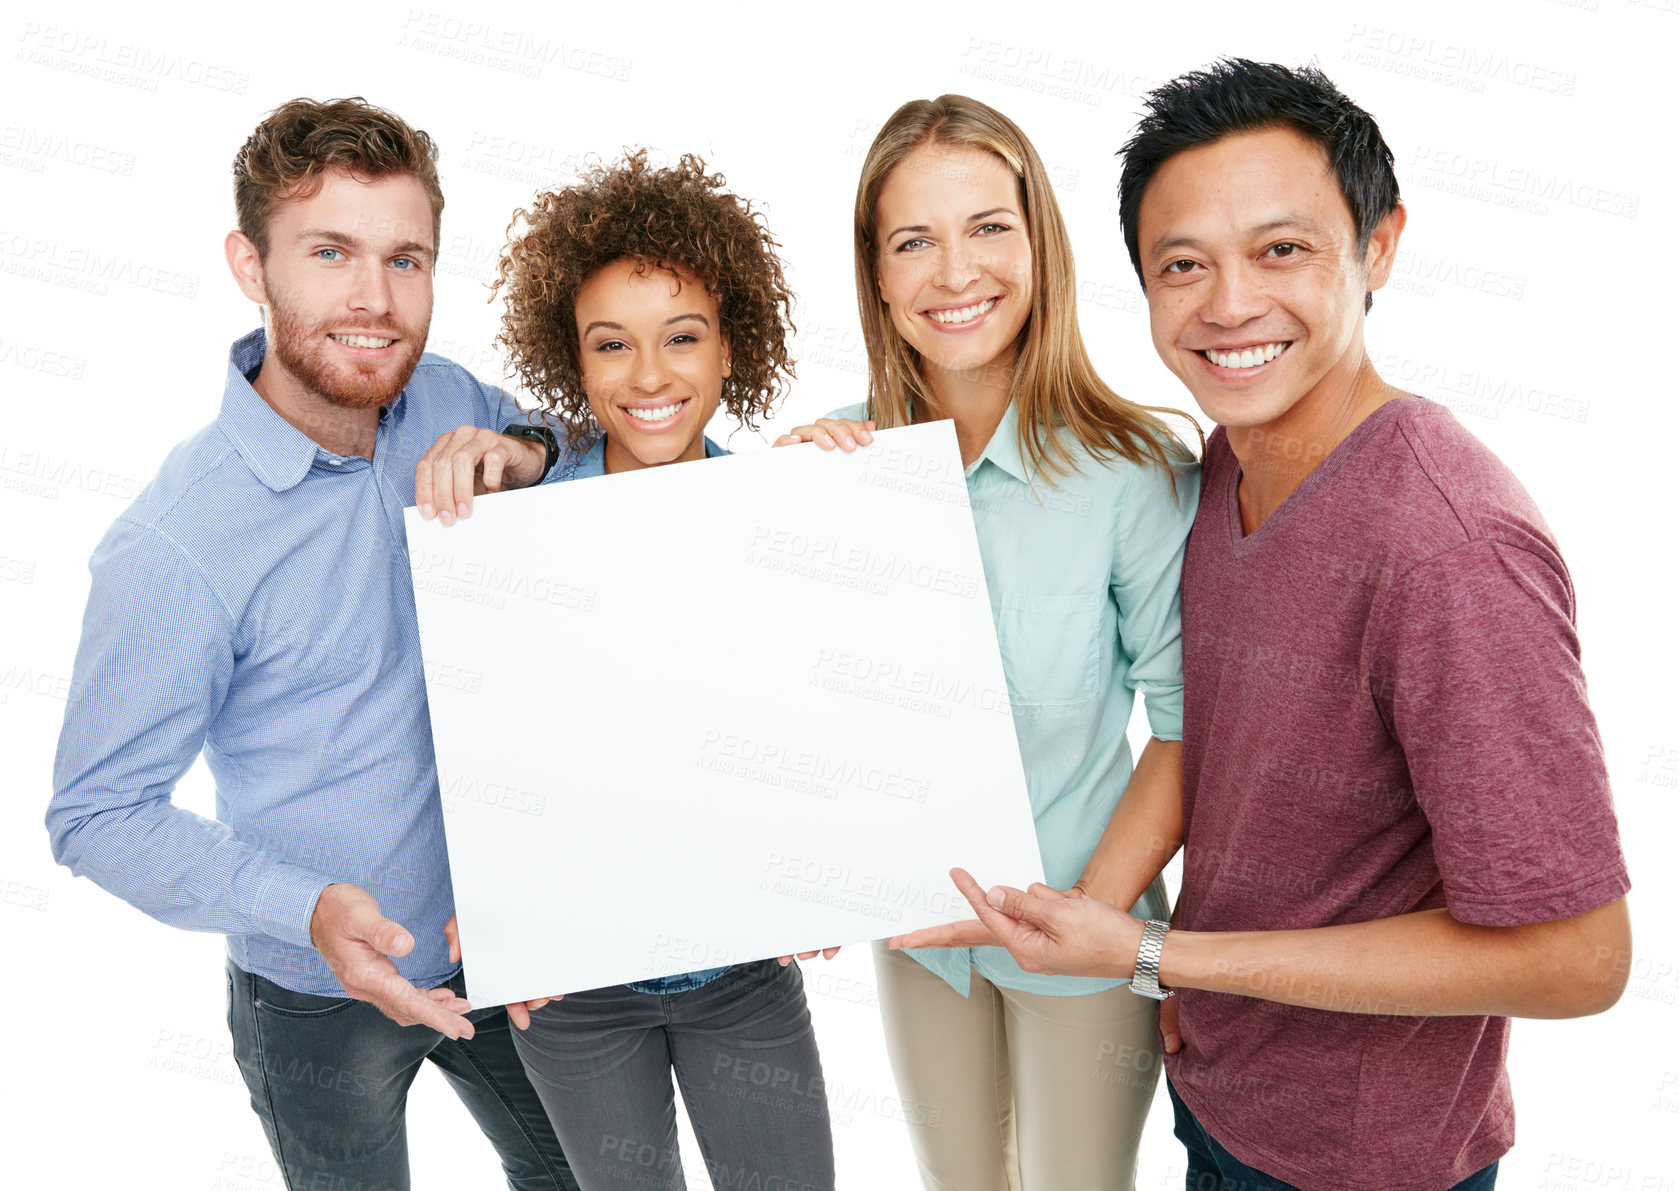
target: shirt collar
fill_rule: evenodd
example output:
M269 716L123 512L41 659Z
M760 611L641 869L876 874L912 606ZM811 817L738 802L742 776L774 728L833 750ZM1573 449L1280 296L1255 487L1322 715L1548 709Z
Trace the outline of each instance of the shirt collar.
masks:
M604 454L606 437L603 433L597 437L587 450L575 456L569 465L561 464L565 471L562 478L566 480L588 478L604 475ZM707 436L704 440L705 458L712 458L730 454L727 450L719 446Z
M1011 400L989 442L976 460L964 470L966 475L971 476L986 459L1023 483L1031 484L1037 470L1028 458L1021 454L1016 403Z
M247 376L260 369L266 354L266 334L260 327L235 341L230 348L224 395L217 425L238 450L255 475L274 492L288 491L302 481L317 458L331 458L330 453L279 415L253 388ZM379 412L381 422L400 405L406 390Z

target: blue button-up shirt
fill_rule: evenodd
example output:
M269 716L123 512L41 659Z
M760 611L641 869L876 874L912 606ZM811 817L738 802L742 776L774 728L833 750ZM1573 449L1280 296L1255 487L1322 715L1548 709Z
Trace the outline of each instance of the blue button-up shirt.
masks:
M152 482L112 526L91 558L92 584L57 756L47 823L57 860L171 926L225 932L233 962L295 991L341 997L343 988L310 943L309 927L319 893L333 881L360 884L416 939L412 953L395 962L403 977L426 988L452 976L443 929L453 902L402 510L413 503L416 462L438 437L466 423L497 429L526 417L506 395L441 357L424 355L405 390L381 414L373 460L333 455L281 418L249 384L263 360L266 338L258 330L233 343L219 418L173 450ZM201 750L215 780L217 818L212 821L172 804L171 791Z
M1016 411L1012 402L982 454L964 470L1046 881L1064 889L1079 879L1131 776L1132 759L1126 735L1136 693L1142 695L1152 736L1165 740L1181 740L1183 704L1179 596L1183 552L1197 506L1200 469L1186 462L1171 475L1157 466L1094 459L1064 430L1059 431L1079 465L1077 471L1045 478L1019 449ZM1002 947L907 951L965 995L973 970L1001 987L1053 995L1081 995L1129 982L1025 973ZM1167 914L1164 885L1157 879L1134 909L1151 918ZM863 420L865 407L854 404L829 416Z
M605 454L606 435L596 437L590 447L580 452L568 452L564 458L556 463L555 470L560 481L597 477L605 474ZM675 994L690 991L706 984L722 975L728 968L724 966L686 973L627 983L627 987L637 992L653 994ZM705 458L711 458L729 454L707 437L704 441Z

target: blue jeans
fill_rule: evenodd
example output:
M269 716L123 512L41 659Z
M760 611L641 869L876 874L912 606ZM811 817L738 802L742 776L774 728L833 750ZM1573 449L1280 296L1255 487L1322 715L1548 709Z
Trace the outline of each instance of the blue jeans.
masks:
M425 1059L438 1066L497 1151L511 1191L577 1191L577 1185L541 1105L518 1060L505 1010L499 1007L469 1012L476 1033L470 1041L453 1041L425 1026L401 1027L366 1002L296 993L228 962L229 1020L236 1058L277 1162L291 1191L350 1188L360 1191L407 1191L410 1185L405 1116L407 1092ZM459 993L465 985L459 973L448 985Z
M1203 1127L1177 1093L1168 1077L1166 1083L1173 1104L1175 1119L1174 1133L1189 1151L1185 1184L1186 1191L1299 1191L1294 1186L1243 1163L1216 1141ZM1452 1187L1449 1191L1493 1191L1498 1163L1494 1162Z
M767 960L737 965L702 986L679 992L641 993L622 985L568 994L533 1014L530 1030L515 1033L516 1046L562 1140L584 1191L681 1191L686 1186L678 1152L673 1073L714 1186L769 1191L832 1191L835 1182L833 1148L821 1065L798 967Z

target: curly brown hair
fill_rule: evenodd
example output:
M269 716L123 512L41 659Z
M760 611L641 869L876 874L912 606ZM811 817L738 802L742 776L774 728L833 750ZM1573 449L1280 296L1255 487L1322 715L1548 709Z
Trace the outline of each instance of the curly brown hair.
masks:
M512 368L529 392L566 424L570 447L580 449L599 435L582 382L574 304L577 291L599 268L629 258L673 272L680 270L699 280L716 300L733 367L722 388L721 403L748 430L769 410L795 372L786 347L794 328L790 317L793 298L774 250L779 246L750 204L725 190L722 174L708 174L701 158L684 154L672 168L653 168L642 148L612 164L589 167L576 184L539 195L532 207L514 212L491 296L506 286L506 307L497 341L508 349Z
M312 197L319 189L327 170L345 170L362 179L407 173L416 176L425 190L432 210L434 246L438 239L444 202L437 170L437 147L429 134L411 127L398 116L359 97L322 101L299 97L282 104L267 115L239 150L233 165L238 229L255 244L260 259L269 251L268 224L281 202Z

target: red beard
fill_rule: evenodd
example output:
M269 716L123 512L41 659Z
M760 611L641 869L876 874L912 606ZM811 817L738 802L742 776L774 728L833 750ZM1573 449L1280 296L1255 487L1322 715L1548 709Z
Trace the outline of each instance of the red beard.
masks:
M330 403L345 408L381 407L392 403L408 382L422 354L429 325L419 328L418 335L395 325L347 328L340 322L305 327L301 319L277 294L269 293L272 346L277 359L301 384ZM328 326L340 331L351 330L364 334L395 339L399 354L394 363L364 367L350 363L329 361L325 341Z

